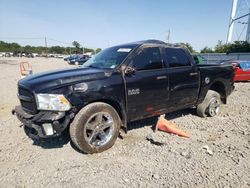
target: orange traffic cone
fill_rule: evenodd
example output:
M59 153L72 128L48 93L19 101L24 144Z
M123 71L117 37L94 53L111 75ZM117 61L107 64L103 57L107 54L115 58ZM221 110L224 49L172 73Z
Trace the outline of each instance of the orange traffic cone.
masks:
M21 78L25 78L24 77L32 75L32 68L28 62L20 62L20 66Z
M182 130L177 128L175 124L170 121L167 120L162 116L161 115L156 125L156 130L155 128L156 132L158 129L162 131L175 134L179 136L189 138L190 136L189 134Z

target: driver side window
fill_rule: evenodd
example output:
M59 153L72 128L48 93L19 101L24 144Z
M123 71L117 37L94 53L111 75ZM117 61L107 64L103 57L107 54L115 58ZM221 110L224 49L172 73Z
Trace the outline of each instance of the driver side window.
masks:
M160 49L157 47L148 47L146 48L145 48L133 59L132 64L133 68L134 68L137 70L147 70L158 69L163 68L163 67Z

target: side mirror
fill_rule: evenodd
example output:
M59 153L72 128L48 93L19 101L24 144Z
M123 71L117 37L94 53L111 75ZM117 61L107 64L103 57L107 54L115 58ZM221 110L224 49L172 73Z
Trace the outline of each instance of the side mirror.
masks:
M126 75L131 74L132 74L136 71L135 68L131 67L132 66L127 66L124 72Z

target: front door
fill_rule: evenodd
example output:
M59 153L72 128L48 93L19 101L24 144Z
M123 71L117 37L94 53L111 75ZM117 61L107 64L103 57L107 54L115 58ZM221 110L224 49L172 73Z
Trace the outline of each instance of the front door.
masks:
M161 54L161 50L159 47L149 46L144 46L137 52L134 58L130 61L129 66L134 68L136 70L131 74L125 74L126 89L127 91L127 106L128 118L130 121L142 118L148 116L156 115L162 111L164 111L166 106L165 104L168 99L168 77L166 71L166 69L163 64L163 59Z

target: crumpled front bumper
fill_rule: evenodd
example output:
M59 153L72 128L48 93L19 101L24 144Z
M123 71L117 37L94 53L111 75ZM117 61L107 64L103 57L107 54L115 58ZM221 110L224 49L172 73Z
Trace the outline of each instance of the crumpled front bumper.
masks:
M29 137L33 139L46 138L51 137L60 136L62 132L66 129L74 115L74 113L72 112L63 112L45 111L41 111L38 113L33 115L28 113L23 110L21 106L16 106L14 110L12 110L12 114L17 116L17 118L21 121L24 126L24 129L26 133ZM44 127L45 124L49 125L52 127L53 133L48 135Z

